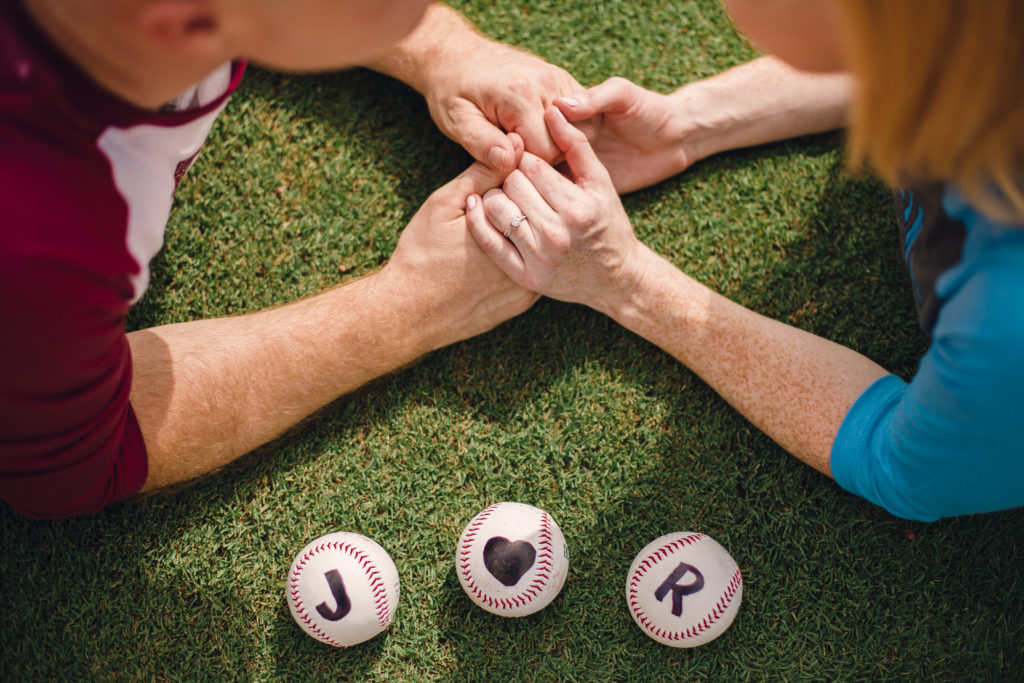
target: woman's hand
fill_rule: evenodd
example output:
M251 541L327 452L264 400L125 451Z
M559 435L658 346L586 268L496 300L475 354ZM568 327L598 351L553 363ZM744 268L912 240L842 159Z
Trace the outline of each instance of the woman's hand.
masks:
M491 190L482 196L470 195L466 202L468 227L485 253L513 280L525 288L559 300L582 303L609 314L628 300L643 278L649 252L636 238L608 172L598 159L583 133L570 124L556 107L549 107L544 115L551 137L565 158L572 178L567 178L545 161L527 152L500 189Z
M598 158L606 165L618 191L624 193L645 187L681 172L702 159L721 152L829 130L845 125L853 88L852 79L844 74L811 74L798 71L775 57L762 57L712 77L690 83L668 95L655 94L621 78L613 78L589 90L554 100L567 119L587 132Z
M646 187L683 171L696 160L686 144L686 120L681 110L681 100L647 90L625 79L616 77L583 92L556 99L555 104L570 122L586 126L594 152L607 169L617 191L625 193Z

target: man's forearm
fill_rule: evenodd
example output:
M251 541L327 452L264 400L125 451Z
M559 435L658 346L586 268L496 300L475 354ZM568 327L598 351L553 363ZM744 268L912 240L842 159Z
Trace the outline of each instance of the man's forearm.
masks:
M846 74L814 74L798 71L773 57L762 57L712 77L686 85L669 96L677 102L683 120L687 122L684 143L689 149L687 157L691 162L724 151L822 132L845 126L852 97L853 80Z
M623 325L673 355L703 379L746 418L793 455L829 476L831 447L840 426L851 405L870 384L887 373L884 369L855 351L786 324L762 316L711 291L645 248L642 284L629 300L606 312Z
M131 401L149 454L149 473L145 488L152 489L191 478L217 468L276 437L324 405L375 378L405 366L433 350L482 333L530 307L537 296L515 285L491 263L468 233L464 216L465 196L486 191L500 183L498 172L476 163L430 196L405 228L386 266L374 274L310 298L270 310L237 317L195 321L139 331L129 335L133 362Z
M145 491L207 473L269 441L331 401L377 377L412 362L436 346L429 317L402 286L383 272L283 307L242 316L181 323L133 332L129 336L133 360L132 405L147 445L149 470Z
M422 94L426 94L430 73L430 67L440 59L447 58L458 52L469 52L475 41L485 39L458 12L441 3L433 3L415 29L383 57L365 66L374 70L402 81Z

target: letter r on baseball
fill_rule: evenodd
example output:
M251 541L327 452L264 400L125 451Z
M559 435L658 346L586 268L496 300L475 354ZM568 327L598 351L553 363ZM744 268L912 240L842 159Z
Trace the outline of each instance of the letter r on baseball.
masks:
M671 613L675 616L682 616L682 603L683 597L697 592L704 587L704 578L699 570L691 565L681 562L655 591L655 597L660 603L671 589L672 595L672 606ZM680 584L679 582L687 573L691 573L695 576L693 582L686 584Z

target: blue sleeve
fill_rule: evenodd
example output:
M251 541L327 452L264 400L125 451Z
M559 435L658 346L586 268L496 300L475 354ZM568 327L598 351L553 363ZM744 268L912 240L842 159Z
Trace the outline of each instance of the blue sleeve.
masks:
M933 330L933 342L910 384L892 375L877 380L855 402L840 427L831 452L831 472L840 486L881 506L898 517L931 522L942 517L999 510L1024 505L1024 326L1024 261L1017 254L1002 252L947 275L947 298Z

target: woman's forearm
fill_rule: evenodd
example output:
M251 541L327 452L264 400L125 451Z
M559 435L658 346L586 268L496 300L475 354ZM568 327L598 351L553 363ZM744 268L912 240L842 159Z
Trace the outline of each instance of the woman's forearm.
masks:
M849 408L870 384L888 373L885 369L853 350L742 307L693 280L666 261L644 247L642 284L614 310L605 311L621 324L673 355L698 375L751 422L789 452L821 472L829 475L832 443Z
M709 78L687 84L669 96L676 102L686 129L683 140L689 151L686 156L692 162L724 151L822 132L845 126L852 95L853 81L847 74L814 74L799 71L772 57L762 57Z

